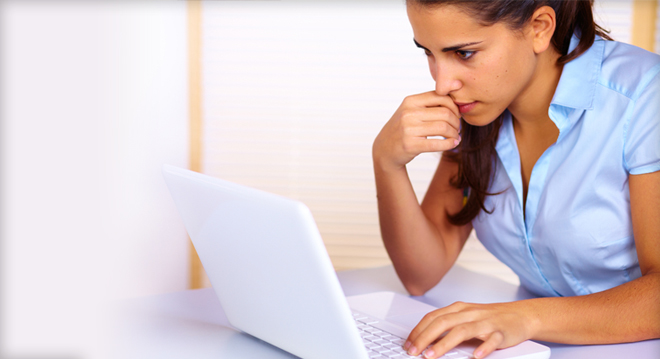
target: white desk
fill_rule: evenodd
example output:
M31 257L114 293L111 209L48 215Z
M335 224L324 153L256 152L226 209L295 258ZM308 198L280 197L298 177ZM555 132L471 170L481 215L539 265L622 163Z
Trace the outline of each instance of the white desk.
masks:
M191 290L125 301L117 308L114 327L116 331L112 346L112 358L221 358L244 359L267 358L296 358L290 354L246 334L238 332L229 325L219 302L212 289ZM529 292L508 283L455 266L438 285L418 300L440 307L459 301L482 303L509 301L533 297ZM576 346L543 343L552 348L552 358L597 358L602 359L613 358L660 359L660 339L642 342L614 345ZM376 268L337 272L346 296L386 290L407 294L390 266Z

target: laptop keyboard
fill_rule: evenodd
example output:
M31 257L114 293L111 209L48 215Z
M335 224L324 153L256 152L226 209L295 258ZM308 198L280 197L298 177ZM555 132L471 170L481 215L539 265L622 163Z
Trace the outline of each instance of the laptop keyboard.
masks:
M386 324L377 319L358 312L353 312L353 317L357 326L368 353L370 359L392 359L415 358L423 358L423 356L409 356L403 348L403 344L405 343L405 339L396 334L391 333L395 331L388 328ZM439 358L446 359L464 359L473 358L471 354L457 349L454 349Z

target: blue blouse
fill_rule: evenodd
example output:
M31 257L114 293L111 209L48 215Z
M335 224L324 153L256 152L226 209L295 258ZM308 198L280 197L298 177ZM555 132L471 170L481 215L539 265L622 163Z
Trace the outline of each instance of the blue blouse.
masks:
M520 160L510 113L506 112L496 147L498 157L490 193L504 193L486 197L486 209L494 209L492 214L481 212L472 222L478 238L488 250L518 274L522 286L537 294L544 296L565 296L582 295L606 290L641 276L633 234L628 183L628 176L660 171L660 56L630 45L597 38L592 47L579 57L565 65L549 110L549 116L560 132L557 142L547 149L534 166L529 183L525 215L523 216L523 190ZM569 49L574 49L578 41L574 36Z

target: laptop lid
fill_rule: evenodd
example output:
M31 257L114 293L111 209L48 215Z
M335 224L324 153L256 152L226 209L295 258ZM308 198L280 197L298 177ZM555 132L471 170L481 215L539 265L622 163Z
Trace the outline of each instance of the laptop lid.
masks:
M190 237L230 323L237 328L302 358L329 358L364 359L368 357L366 350L352 319L351 313L310 210L301 202L176 167L163 165L163 175Z

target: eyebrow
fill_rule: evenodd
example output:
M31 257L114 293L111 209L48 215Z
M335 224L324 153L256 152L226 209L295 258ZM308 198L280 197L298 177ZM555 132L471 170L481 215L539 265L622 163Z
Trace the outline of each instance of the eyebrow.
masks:
M480 42L475 42L460 44L454 46L448 47L442 49L442 52L449 52L458 50L464 47L473 46L471 45L481 44L481 40ZM413 40L416 46L430 52L428 49L420 44L413 38Z

